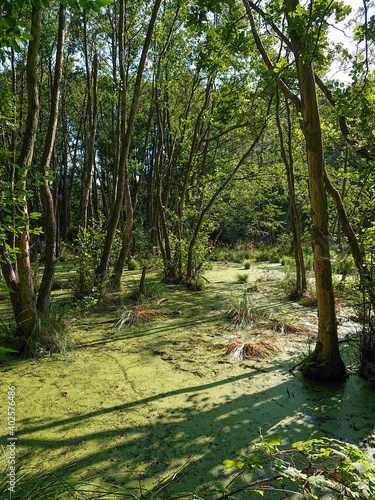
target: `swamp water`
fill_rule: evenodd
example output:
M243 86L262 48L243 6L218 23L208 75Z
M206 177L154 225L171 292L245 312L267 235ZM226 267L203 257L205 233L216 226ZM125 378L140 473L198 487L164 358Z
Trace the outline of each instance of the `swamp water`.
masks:
M166 492L205 490L210 486L228 483L233 474L222 465L223 460L237 458L246 453L258 437L260 428L265 436L281 434L283 445L320 436L333 437L356 444L373 458L375 451L375 390L355 374L340 386L324 387L306 382L298 373L287 371L314 344L310 342L316 331L316 311L286 301L279 290L273 291L272 284L284 276L283 267L277 264L254 263L249 272L248 288L258 277L259 291L253 293L254 309L288 322L309 325L309 333L287 334L264 330L260 321L244 332L234 329L224 317L230 295L242 293L243 285L235 283L238 273L243 273L243 266L218 264L205 274L208 281L205 291L187 293L182 287L170 286L164 308L179 312L144 325L113 331L113 325L98 324L99 317L93 315L75 329L80 346L72 355L51 357L37 361L3 362L1 366L0 387L1 445L7 446L6 414L8 386L16 386L16 419L17 453L20 463L36 474L52 470L65 478L88 479L96 477L132 488L139 494L166 478L174 479ZM280 349L270 358L233 360L223 350L233 334L248 339L273 337ZM343 316L342 321L347 333L352 327ZM279 498L273 493L268 498Z

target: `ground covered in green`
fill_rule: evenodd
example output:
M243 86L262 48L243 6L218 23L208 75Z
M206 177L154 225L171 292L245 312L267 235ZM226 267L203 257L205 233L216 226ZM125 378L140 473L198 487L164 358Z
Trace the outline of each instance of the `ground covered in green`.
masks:
M246 272L241 264L216 263L205 275L206 282L203 291L190 291L179 285L158 284L157 278L151 271L145 278L150 298L136 310L142 312L145 322L136 324L124 320L122 328L115 328L116 322L134 307L128 297L130 289L139 282L140 271L125 272L123 292L86 315L70 312L76 349L63 355L51 355L38 359L19 360L3 351L1 360L0 393L1 444L6 447L8 434L7 423L7 386L15 386L17 451L18 463L37 476L49 470L75 481L97 478L129 488L140 495L169 477L168 492L207 490L211 486L228 484L230 472L222 464L225 459L235 459L246 452L259 436L259 429L266 436L281 434L285 444L320 436L327 436L355 443L372 457L375 450L374 420L375 400L374 388L355 374L342 386L323 387L309 383L301 378L297 370L289 371L302 355L312 348L316 330L316 309L288 301L278 283L285 277L281 264L255 263ZM256 344L265 340L275 347L275 353L263 359L253 355L239 360L225 351L233 336L242 341ZM245 294L252 303L256 319L250 328L239 329L225 316L232 303ZM57 304L69 301L71 293L65 286L74 270L67 263L58 275L63 289L54 291ZM343 311L341 315L342 338L354 328ZM355 366L355 357L343 343L345 363ZM9 312L7 301L0 302L4 319ZM292 333L286 325L305 325Z

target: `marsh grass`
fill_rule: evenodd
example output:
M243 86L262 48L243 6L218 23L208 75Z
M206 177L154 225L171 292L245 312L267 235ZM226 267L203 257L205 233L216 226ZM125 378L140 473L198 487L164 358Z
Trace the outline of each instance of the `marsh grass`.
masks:
M245 328L250 326L257 321L257 316L254 309L249 296L246 289L244 289L241 295L232 297L230 303L230 307L227 312L226 315L234 325L239 328Z
M270 338L253 339L245 341L237 336L232 336L225 348L225 353L234 359L255 358L266 358L270 356L274 353L280 350L275 340Z
M38 326L28 340L24 354L25 355L39 358L51 354L59 353L65 356L69 353L73 352L78 345L77 341L74 339L73 330L73 325L70 319L70 307L66 306L62 308L52 307L48 318L42 316Z
M237 283L247 283L249 278L249 275L246 273L241 273L237 275L236 280Z
M118 485L101 481L89 480L91 481L79 480L66 481L62 476L58 475L52 471L42 473L36 476L31 474L31 467L22 467L18 462L12 470L12 475L14 472L16 483L14 487L14 498L32 500L45 500L68 499L82 500L93 499L120 500L130 499L137 500L143 498L155 498L151 491L147 496L145 490L133 491L122 487ZM9 481L11 472L10 465L12 463L3 447L3 452L0 462L0 498L13 498L12 494L9 490L10 485Z

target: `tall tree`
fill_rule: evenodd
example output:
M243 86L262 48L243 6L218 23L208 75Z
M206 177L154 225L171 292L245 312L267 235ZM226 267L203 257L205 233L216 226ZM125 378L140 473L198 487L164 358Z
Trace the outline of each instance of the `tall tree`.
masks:
M128 189L129 181L129 153L134 127L141 90L141 84L149 50L159 10L162 0L155 0L150 18L146 35L144 42L135 80L133 95L128 120L123 120L121 124L121 151L119 159L119 168L116 193L110 215L102 252L100 262L96 269L96 273L99 283L102 284L105 280L110 258L110 254L121 213L125 189ZM129 225L132 226L132 221L129 220Z
M325 381L334 380L342 380L346 378L346 370L339 351L330 259L327 202L324 183L324 153L315 78L313 66L314 55L309 49L319 43L319 34L309 32L311 25L312 17L301 6L297 0L284 0L288 23L288 29L290 40L290 45L293 50L301 100L294 94L290 90L281 78L276 77L276 82L287 98L291 99L298 107L302 117L301 125L306 143L309 189L312 223L312 236L314 256L314 265L319 316L318 339L315 350L305 367L304 374L309 377ZM274 70L273 66L259 37L248 0L243 0L250 21L253 34L258 48L268 68Z

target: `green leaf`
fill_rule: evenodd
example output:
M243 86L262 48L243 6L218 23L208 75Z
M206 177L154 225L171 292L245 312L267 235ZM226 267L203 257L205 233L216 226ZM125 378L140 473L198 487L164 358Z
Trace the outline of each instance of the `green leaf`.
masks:
M278 436L274 436L265 440L266 443L271 446L275 446L280 445L280 442L282 438L282 435L276 435Z
M236 466L236 461L232 460L226 460L224 461L223 462L223 466L224 464L226 468L232 468Z
M31 212L29 216L30 218L31 219L36 220L40 218L42 214L39 212L32 212L32 214Z

